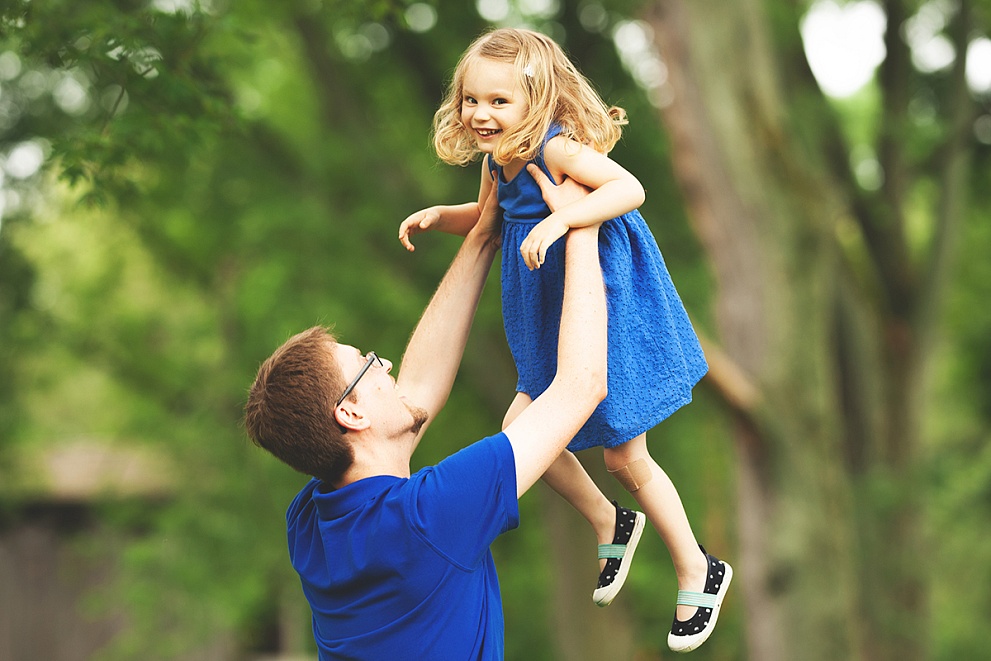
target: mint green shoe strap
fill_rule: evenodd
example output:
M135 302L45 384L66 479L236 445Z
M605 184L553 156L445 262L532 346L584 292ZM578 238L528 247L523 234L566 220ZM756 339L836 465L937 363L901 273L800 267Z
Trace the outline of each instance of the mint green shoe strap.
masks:
M598 559L623 558L625 554L627 546L626 544L598 544Z
M678 592L677 605L693 606L707 608L715 608L717 603L717 595L707 593L703 593L680 590Z

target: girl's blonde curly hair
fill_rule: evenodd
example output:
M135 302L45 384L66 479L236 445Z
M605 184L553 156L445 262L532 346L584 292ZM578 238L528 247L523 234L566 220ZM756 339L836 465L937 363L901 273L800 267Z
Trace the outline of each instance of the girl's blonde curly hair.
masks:
M627 123L625 111L620 107L606 105L589 83L552 39L540 33L525 29L501 28L483 34L470 45L458 63L444 99L433 118L433 137L435 150L442 160L453 165L466 165L480 154L475 141L461 121L464 78L469 65L482 58L512 64L526 98L528 113L518 125L506 130L493 155L495 162L504 165L515 159L530 161L536 156L552 123L560 124L563 135L603 153L609 153L621 136L621 127Z

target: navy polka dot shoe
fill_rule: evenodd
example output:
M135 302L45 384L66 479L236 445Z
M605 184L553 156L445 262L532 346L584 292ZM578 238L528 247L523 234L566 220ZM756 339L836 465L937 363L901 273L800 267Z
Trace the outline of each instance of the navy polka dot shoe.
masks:
M605 566L599 576L597 586L593 594L593 600L599 607L605 607L612 602L624 585L638 543L645 525L645 514L621 507L613 500L616 511L616 525L613 543L598 545L598 558L607 560Z
M724 597L730 584L733 574L731 566L709 554L700 546L709 563L709 571L703 593L679 590L677 605L698 606L696 613L687 621L681 621L675 616L668 638L668 645L673 652L688 652L697 648L706 641L714 629Z

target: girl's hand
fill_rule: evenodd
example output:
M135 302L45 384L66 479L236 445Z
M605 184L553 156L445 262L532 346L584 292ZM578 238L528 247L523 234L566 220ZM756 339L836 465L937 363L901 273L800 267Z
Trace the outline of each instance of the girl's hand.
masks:
M539 223L532 229L522 243L520 251L525 263L530 270L538 269L543 263L548 249L555 241L565 235L570 228L565 224L559 221L552 215Z
M415 251L415 247L409 239L414 235L428 230L440 220L440 214L436 207L432 207L417 212L407 217L401 224L399 231L398 238L408 251Z

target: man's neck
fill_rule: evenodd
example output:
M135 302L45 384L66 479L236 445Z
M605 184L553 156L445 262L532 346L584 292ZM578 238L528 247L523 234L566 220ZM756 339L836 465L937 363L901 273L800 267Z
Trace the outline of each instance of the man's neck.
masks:
M335 488L340 488L369 477L382 476L393 476L401 478L410 478L410 459L411 455L410 444L403 439L380 439L356 438L353 446L355 455L353 463L344 474L339 482L335 484Z

